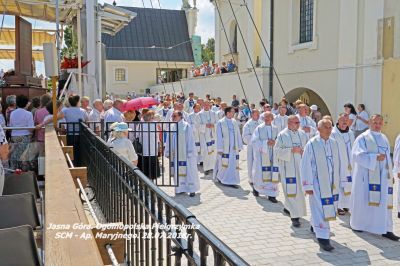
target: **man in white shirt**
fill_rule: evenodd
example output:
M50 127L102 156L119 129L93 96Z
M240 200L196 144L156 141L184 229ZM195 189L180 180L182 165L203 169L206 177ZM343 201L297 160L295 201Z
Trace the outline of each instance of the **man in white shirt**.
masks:
M123 103L121 99L116 99L113 104L113 107L107 111L105 112L104 119L105 127L107 131L107 124L117 122L123 122L123 115L122 113Z
M104 109L102 100L101 99L97 99L93 101L93 108L89 115L88 119L89 123L92 123L91 127L95 132L99 131L101 126L100 126L99 122L101 121L101 117L103 114Z

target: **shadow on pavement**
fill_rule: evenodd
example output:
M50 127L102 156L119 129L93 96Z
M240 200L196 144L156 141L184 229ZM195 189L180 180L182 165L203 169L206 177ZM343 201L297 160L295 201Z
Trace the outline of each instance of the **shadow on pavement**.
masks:
M237 188L230 187L222 184L218 182L216 182L215 185L217 188L221 190L224 194L225 195L229 197L233 197L237 198L241 200L248 200L247 196L248 196L250 192L249 190L245 190L240 186Z

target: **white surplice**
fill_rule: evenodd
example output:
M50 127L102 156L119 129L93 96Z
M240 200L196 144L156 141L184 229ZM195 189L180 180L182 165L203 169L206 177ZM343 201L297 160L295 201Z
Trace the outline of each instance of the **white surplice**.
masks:
M305 127L310 127L310 129L311 129L309 133L304 133L307 135L308 139L310 139L316 135L317 131L317 127L315 122L311 117L307 116L301 117L299 114L295 115L299 118L300 122L300 128L302 129Z
M352 174L352 168L351 155L353 144L355 139L354 134L350 129L346 132L342 132L335 126L332 131L331 137L333 137L337 142L338 147L339 151L340 161L340 167L343 168L341 172L346 174L343 176L341 176L340 188L339 193L339 199L338 208L341 209L345 208L350 209L350 204L351 194L348 194L348 192L351 192Z
M175 184L179 183L175 189L175 193L181 193L183 192L190 193L199 191L200 187L200 182L198 174L197 165L197 153L193 136L192 129L191 125L186 122L182 120L178 123L178 135L185 134L185 140L179 139L179 145L177 143L176 124L171 126L173 132L171 137L168 137L166 142L165 149L165 157L169 158L173 163L173 167L169 169L174 169L174 173L173 173ZM179 176L179 170L178 164L179 158L186 158L186 176ZM178 154L177 145L178 147L181 145L186 145L185 150L187 154ZM171 138L172 144L169 144Z
M274 148L275 152L275 156L278 162L280 173L281 182L285 198L284 206L290 213L291 218L299 218L305 216L307 212L306 209L305 197L303 193L302 184L300 177L300 164L302 155L297 153L292 153L292 148L299 147L304 148L307 142L307 137L302 130L292 131L287 128L278 134L278 136ZM296 196L288 196L287 185L287 178L295 178L295 182L291 181L291 182L296 184ZM290 167L294 168L294 175L290 177L289 171Z
M390 145L388 139L384 134L368 130L358 136L354 143L352 151L352 158L354 166L353 173L352 193L351 202L351 208L352 214L350 218L350 224L351 228L376 234L384 234L388 232L393 232L392 209L388 209L388 189L390 180L389 176L389 172L386 166L391 168ZM379 206L369 206L369 179L370 171L374 171L377 167L380 174L381 186L380 202ZM378 154L368 150L366 138L373 137L378 147L378 152L386 155L386 160L379 162L377 159Z
M249 183L253 183L252 171L253 165L253 157L254 159L253 151L253 147L251 143L251 139L254 132L254 131L259 124L260 126L260 122L252 119L248 121L247 121L243 128L243 132L242 135L243 141L247 146L247 163L248 177Z
M281 116L279 113L278 115L276 115L272 123L272 124L278 128L278 132L280 132L287 128L288 124L288 116L284 115L285 116Z
M317 161L316 157L321 157L325 156L328 168L330 183L334 185L336 179L338 184L341 176L339 171L334 171L335 168L340 168L335 163L335 161L338 165L338 152L336 141L332 138L330 138L326 141L318 135L313 138L306 144L300 166L300 176L302 181L303 191L313 191L313 195L308 195L311 213L311 218L310 223L315 233L317 238L325 239L329 239L330 231L329 222L325 220L325 218L321 198L321 194L319 180L317 165ZM312 142L315 141L317 145L322 145L325 151L325 154L315 154ZM333 192L334 188L331 184L331 189ZM337 208L337 204L335 204L335 208ZM335 156L337 160L334 160Z
M187 122L191 125L193 133L193 137L194 139L197 152L197 162L199 163L203 161L203 159L201 153L201 146L200 137L201 139L200 130L200 126L199 113L192 112L192 113L187 116Z
M216 155L217 153L215 145L216 139L216 123L218 122L218 118L215 112L211 111L212 110L206 111L202 110L199 114L199 129L200 141L201 153L203 164L203 170L206 171L212 170L214 168L216 160ZM206 124L213 124L215 128L207 128Z
M398 185L397 206L399 214L400 212L400 179L397 178L400 173L400 136L399 134L397 138L396 138L394 150L393 155L393 175Z
M262 153L268 154L273 167L277 167L276 162L274 158L274 151L273 146L270 146L267 144L268 140L275 140L278 134L278 130L276 127L262 123L257 127L253 133L251 142L253 147L253 153L254 161L252 170L253 182L253 186L255 190L261 194L272 197L277 197L279 192L278 183L268 182L263 182L263 176Z
M240 179L239 170L237 166L237 161L236 161L239 156L239 151L243 149L243 145L238 124L234 119L227 119L226 117L218 121L216 129L217 137L216 141L217 147L217 153L223 153L224 151L224 139L229 137L229 157L228 166L224 167L222 164L222 155L218 154L216 164L214 170L213 177L218 179L222 184L231 185L236 185L240 184ZM228 130L229 134L224 136L222 128L222 123L227 123ZM237 143L239 147L235 147L235 143Z

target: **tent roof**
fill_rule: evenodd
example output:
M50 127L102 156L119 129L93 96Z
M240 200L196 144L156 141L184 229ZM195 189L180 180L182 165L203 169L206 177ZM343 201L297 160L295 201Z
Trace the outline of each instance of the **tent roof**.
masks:
M45 43L46 43L50 42L55 43L56 39L55 31L54 30L34 29L32 31L32 46L42 46L44 42ZM0 30L0 45L15 45L16 40L15 39L15 29L13 28L4 28Z
M56 22L55 0L0 0L0 13L2 14L26 17L41 20L52 22ZM126 9L107 4L102 5L104 6L99 5L100 9L100 14L102 18L102 32L109 34L114 35L130 22L136 15L136 13ZM80 0L59 0L59 19L60 23L68 24L76 15L79 6L82 6L84 1Z
M15 60L15 50L13 49L0 49L0 59L13 60ZM43 52L42 50L32 50L32 54L33 60L38 61L44 61L44 57Z
M56 21L55 2L54 0L0 0L0 13L8 15L22 16L46 21L54 22ZM76 15L76 11L81 0L60 0L59 3L60 16L59 17L61 23L66 23L68 19L72 18Z

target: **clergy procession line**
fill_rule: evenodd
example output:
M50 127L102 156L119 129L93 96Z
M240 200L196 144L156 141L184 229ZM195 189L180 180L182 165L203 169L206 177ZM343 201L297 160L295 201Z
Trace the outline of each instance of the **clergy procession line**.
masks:
M269 104L265 103L262 110L252 109L249 114L249 120L242 126L239 112L235 106L236 96L231 107L222 102L212 105L210 101L199 98L195 99L192 92L184 103L176 102L172 109L168 109L170 103L165 102L159 113L163 121L176 121L179 144L166 145L165 156L171 158L171 171L177 183L175 194L188 193L193 197L200 188L200 181L197 167L201 165L206 176L212 174L213 180L227 186L238 188L240 183L239 168L239 153L243 148L243 143L247 145L247 166L248 180L252 187L254 196L264 195L273 203L277 203L280 182L285 199L283 212L290 216L293 227L301 227L300 218L306 216L306 197L308 197L311 212L310 229L314 233L322 250L330 251L334 249L330 242L330 230L329 221L335 220L338 215L350 214L350 227L357 232L370 232L397 242L400 238L393 233L392 209L394 204L393 189L395 179L400 178L400 135L396 140L393 164L391 158L389 141L381 131L383 124L383 117L377 113L368 119L359 117L367 125L363 130L353 131L349 127L353 122L351 114L341 113L335 126L330 116L325 116L316 123L309 115L310 107L298 101L296 110L283 99L279 106L277 114L272 113ZM400 194L396 197L400 202ZM400 203L398 209L400 219ZM173 136L172 141L177 141Z

